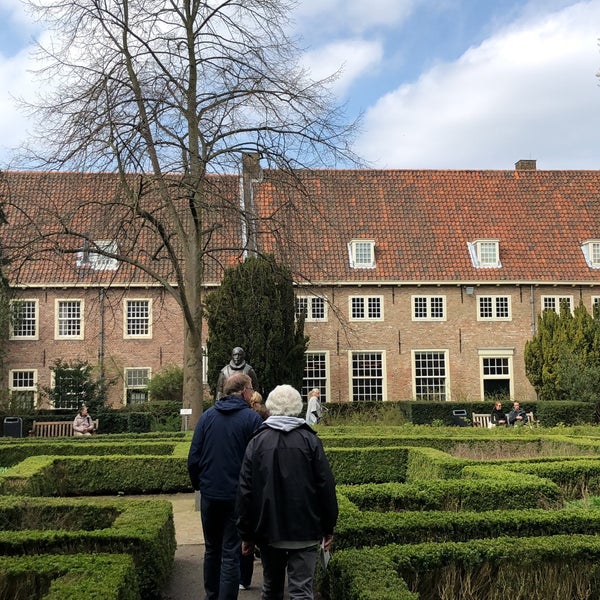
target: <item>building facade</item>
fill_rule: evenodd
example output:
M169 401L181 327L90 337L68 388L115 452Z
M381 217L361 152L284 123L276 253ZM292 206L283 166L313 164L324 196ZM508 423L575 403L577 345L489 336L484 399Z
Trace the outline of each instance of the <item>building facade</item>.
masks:
M572 311L581 301L590 312L600 299L600 171L537 171L534 161L520 161L512 171L321 171L301 173L302 191L281 190L270 173L255 181L252 193L257 222L272 223L273 207L283 195L295 211L282 215L287 227L278 246L273 229L254 225L253 247L275 254L296 273L298 309L306 315L305 333L310 337L303 392L318 386L327 402L387 401L424 399L437 401L476 400L499 396L527 401L537 397L525 374L524 345L536 332L537 320L543 309L558 310L564 302ZM45 406L44 388L52 386L52 367L56 360L85 359L111 378L110 403L115 406L147 401L146 382L165 366L183 364L183 321L178 303L158 282L131 273L117 261L82 248L58 261L59 247L45 249L36 262L13 260L24 230L15 227L4 236L14 256L7 274L15 292L6 363L9 390L26 404ZM86 196L108 197L119 182L107 175L52 174L42 185L39 174L9 173L10 189L31 207L43 202L69 205ZM95 247L120 243L106 223ZM219 284L218 271L205 280L206 291ZM245 228L231 225L229 235L243 239ZM229 265L240 259L238 250L220 264ZM9 225L15 213L7 209Z

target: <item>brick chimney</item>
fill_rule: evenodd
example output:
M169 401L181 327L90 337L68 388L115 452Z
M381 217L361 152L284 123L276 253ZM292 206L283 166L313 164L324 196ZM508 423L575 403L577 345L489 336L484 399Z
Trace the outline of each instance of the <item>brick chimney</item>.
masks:
M515 169L518 171L525 171L527 170L532 171L536 171L536 159L521 159L515 163Z

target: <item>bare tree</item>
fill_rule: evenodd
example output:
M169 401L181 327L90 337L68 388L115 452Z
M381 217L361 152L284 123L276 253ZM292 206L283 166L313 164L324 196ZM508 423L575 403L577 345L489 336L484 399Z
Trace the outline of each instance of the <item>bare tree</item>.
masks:
M35 105L29 105L40 124L25 163L41 169L117 172L119 185L110 197L90 199L86 210L80 198L74 207L49 205L24 219L37 236L37 252L81 252L81 246L130 266L133 277L138 269L161 284L179 302L184 320L184 403L193 409L193 423L201 414L202 291L208 269L218 269L225 252L256 250L256 231L277 230L273 240L282 242L283 223L277 221L278 207L259 216L252 203L252 190L261 176L258 160L293 187L296 169L318 166L353 166L359 163L349 146L357 123L347 123L342 109L327 89L334 77L314 82L299 66L300 48L289 32L293 5L286 0L68 0L28 1L32 8L51 29L50 42L39 46L40 75L47 82ZM243 156L249 158L242 186L236 175ZM240 235L220 232L238 222ZM107 237L119 243L109 247L94 242ZM240 204L240 188L247 191ZM97 215L90 225L89 211Z

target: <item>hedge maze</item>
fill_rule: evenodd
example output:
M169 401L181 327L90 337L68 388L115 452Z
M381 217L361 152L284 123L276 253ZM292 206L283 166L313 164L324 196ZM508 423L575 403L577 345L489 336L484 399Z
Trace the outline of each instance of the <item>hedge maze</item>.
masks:
M323 428L319 431L337 480L340 515L329 569L318 576L325 596L335 600L600 600L600 510L588 498L600 495L600 439L591 434L574 436L561 429L509 431L422 427ZM144 499L143 495L191 491L186 466L190 436L141 434L133 436L98 436L90 439L48 440L0 439L0 600L41 599L158 600L172 570L176 545L171 504L159 499Z

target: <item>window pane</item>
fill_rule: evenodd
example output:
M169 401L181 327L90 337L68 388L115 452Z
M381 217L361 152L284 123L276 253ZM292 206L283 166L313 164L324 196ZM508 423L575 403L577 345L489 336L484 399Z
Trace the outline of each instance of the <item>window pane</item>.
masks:
M480 318L485 319L491 319L493 316L493 306L491 297L479 297L479 312Z
M414 313L414 319L427 319L427 297L416 297L413 299Z
M12 302L12 325L13 337L34 337L37 335L36 312L36 305L35 301L22 301L18 300Z
M415 386L417 399L422 400L437 400L441 401L446 400L446 373L445 354L442 352L419 352L415 354Z
M352 379L353 401L383 401L383 366L382 353L376 352L371 353L352 353Z
M147 386L150 375L150 368L132 368L125 370L125 375L126 395L127 403L139 403L146 402L148 398Z
M351 309L353 319L365 319L365 305L364 298L360 297L356 297L351 299L351 303L352 311Z
M325 298L320 298L314 297L316 298L312 298L312 316L311 314L313 320L325 320Z
M326 366L326 357L325 353L306 353L305 358L305 367L303 380L302 395L304 400L306 401L308 393L311 389L316 388L320 390L321 394L320 398L321 402L326 402L327 379Z
M509 318L509 297L497 297L496 300L496 318Z
M76 337L81 335L81 303L78 301L60 301L58 305L58 335L61 337Z
M145 300L141 300L139 301L127 301L127 335L134 336L149 335L149 301Z
M381 299L378 297L368 297L368 319L381 319Z
M436 319L444 319L444 297L430 297L430 306L431 318Z

